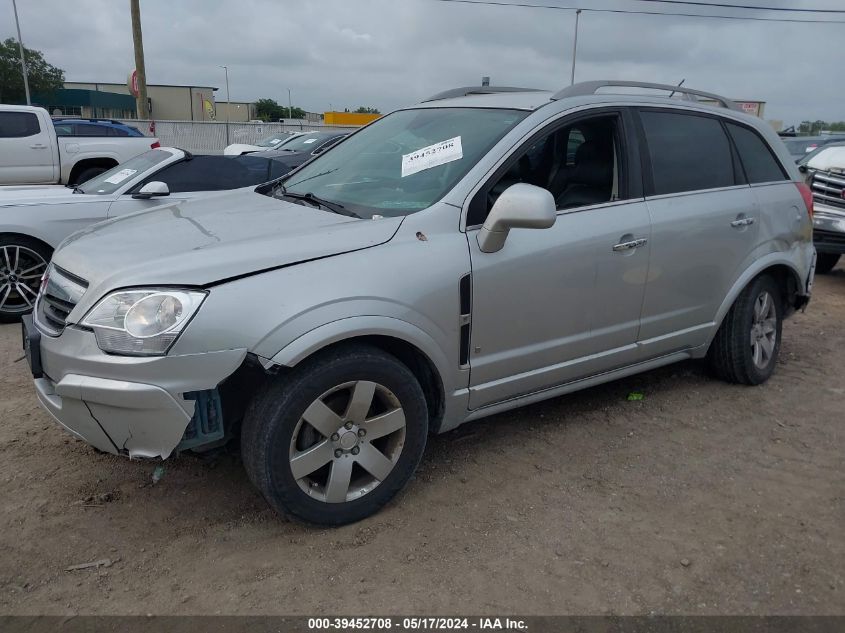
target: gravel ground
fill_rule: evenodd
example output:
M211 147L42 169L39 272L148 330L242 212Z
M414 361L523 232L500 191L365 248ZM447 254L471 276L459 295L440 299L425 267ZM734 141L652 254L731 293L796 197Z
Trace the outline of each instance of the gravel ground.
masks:
M235 454L208 463L189 456L166 462L162 481L151 486L154 463L102 455L63 432L37 405L24 363L12 363L20 354L19 325L0 325L0 612L8 614L409 614L492 613L547 614L845 614L845 435L843 431L845 323L845 269L819 278L809 310L786 322L779 368L767 385L754 388L727 385L709 378L700 362L680 364L470 424L431 440L418 476L397 500L372 519L339 529L318 529L280 521L251 487ZM66 567L104 559L109 565L65 572ZM643 401L627 401L630 391L643 391Z

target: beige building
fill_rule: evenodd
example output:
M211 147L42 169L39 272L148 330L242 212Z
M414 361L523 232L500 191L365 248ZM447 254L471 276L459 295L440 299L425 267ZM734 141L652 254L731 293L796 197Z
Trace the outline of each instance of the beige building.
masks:
M219 113L215 114L215 102L214 93L218 88L209 86L188 86L147 84L147 93L151 108L150 115L152 119L165 120L194 120L198 121L225 120ZM70 90L90 91L129 95L129 89L125 83L105 83L65 82L64 87ZM97 116L89 113L82 112L82 116Z
M234 102L216 101L216 120L220 121L243 122L247 122L258 118L255 111L255 104L250 102Z

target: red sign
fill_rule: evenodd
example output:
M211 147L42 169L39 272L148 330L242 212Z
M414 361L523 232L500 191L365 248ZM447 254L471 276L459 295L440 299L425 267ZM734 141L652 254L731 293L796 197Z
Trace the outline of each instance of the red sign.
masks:
M137 70L133 70L128 76L127 82L127 86L131 94L137 98L139 94L139 90L137 74Z

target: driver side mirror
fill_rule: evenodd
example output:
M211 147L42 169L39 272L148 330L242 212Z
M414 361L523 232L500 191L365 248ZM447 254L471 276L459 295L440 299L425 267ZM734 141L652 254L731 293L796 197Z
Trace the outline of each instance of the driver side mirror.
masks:
M159 181L150 181L137 192L132 195L132 199L148 199L155 197L168 196L170 192L167 184Z
M501 250L507 238L510 228L523 228L542 229L552 227L556 220L557 212L554 198L548 190L525 183L517 183L507 188L496 200L477 236L478 245L482 252L491 253Z

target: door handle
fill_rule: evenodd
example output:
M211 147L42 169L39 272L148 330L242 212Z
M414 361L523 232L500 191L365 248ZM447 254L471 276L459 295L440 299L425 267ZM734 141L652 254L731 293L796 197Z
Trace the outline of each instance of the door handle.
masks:
M36 149L46 149L47 147L47 145L43 144L33 144L29 146L31 147L29 148Z
M746 218L737 219L731 222L731 227L737 228L740 227L752 225L755 221L755 218L751 217L744 217Z
M633 240L616 244L612 248L613 251L616 252L635 249L645 245L647 242L647 238L640 238Z

